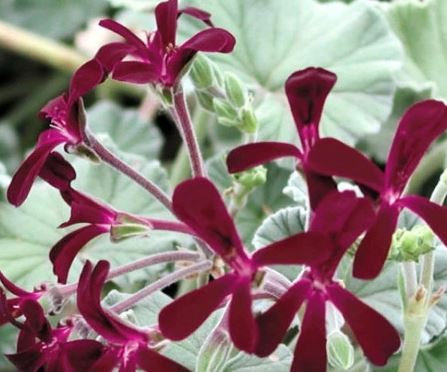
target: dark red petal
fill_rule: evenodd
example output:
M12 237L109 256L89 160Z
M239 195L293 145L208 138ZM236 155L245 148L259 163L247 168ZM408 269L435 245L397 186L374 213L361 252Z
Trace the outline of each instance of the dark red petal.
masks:
M46 353L42 350L42 346L39 344L37 344L25 351L14 354L5 354L5 357L20 371L38 371L46 362L47 357Z
M398 126L390 151L386 165L386 188L399 193L403 191L408 180L416 168L425 152L432 142L447 129L447 108L442 102L433 100L427 100L415 104L408 109L402 118Z
M65 364L69 367L71 371L86 371L102 358L105 352L106 348L103 344L97 341L88 339L84 339L82 340L75 340L63 343L60 344L61 352L60 358L65 359ZM100 370L105 372L107 370Z
M21 308L23 314L26 320L25 323L26 326L30 332L34 333L35 336L43 341L51 341L51 327L47 319L46 319L44 311L41 305L36 301L31 299L27 299L22 303Z
M379 192L382 191L384 184L384 176L382 171L370 160L356 149L352 148L337 140L332 138L325 138L316 142L309 154L306 164L309 168L318 173L329 176L336 176L346 178L367 186L372 189Z
M207 178L197 177L193 179L185 181L176 187L173 196L173 209L177 217L195 231L199 237L209 244L212 249L225 260L229 261L238 256L246 260L246 255L241 241L233 220L229 213L219 192Z
M163 44L165 47L171 44L174 46L176 42L177 21L178 11L178 0L168 0L157 5L155 12L157 28L161 35Z
M19 206L24 202L28 195L34 182L45 162L50 152L59 145L67 141L67 137L57 130L53 129L49 129L41 133L36 147L32 153L25 159L16 172L13 177L7 191L7 197L9 202L15 206Z
M364 237L356 253L353 266L353 273L355 277L362 279L373 279L379 274L386 260L390 248L392 237L396 227L399 213L399 207L392 205L382 204L378 213L375 221Z
M327 364L326 345L325 309L325 300L322 293L315 291L308 300L305 314L302 322L298 341L295 349L293 362L292 363L291 372L319 372L326 371Z
M88 372L95 372L99 371L104 372L110 372L114 371L119 362L123 352L122 348L109 345L102 355L87 369L82 370Z
M119 62L116 64L112 74L112 78L116 80L128 82L138 84L144 84L157 82L159 78L159 72L157 68L152 64L144 62L132 61L126 61L122 62Z
M248 353L252 353L257 345L258 335L257 325L252 312L251 282L251 278L241 278L234 291L230 305L229 312L229 328L230 336L235 346L239 349Z
M210 28L199 32L193 36L184 43L179 47L179 52L184 49L194 50L192 51L210 52L229 53L233 51L236 41L236 40L232 34L225 30L220 28Z
M20 297L33 297L37 298L40 297L40 294L27 291L19 287L12 282L0 271L0 282L5 289L6 289L13 294Z
M157 372L189 372L189 370L176 362L164 356L157 352L152 350L147 347L142 346L138 349L137 354L137 363L139 367L146 371Z
M337 190L337 186L335 182L332 177L322 176L305 167L305 172L306 181L308 189L310 206L312 210L316 209L323 198L329 193L335 190Z
M105 76L104 70L101 65L96 59L92 59L84 64L76 70L70 82L69 95L69 102L73 103L86 94L98 85L104 80Z
M137 49L142 50L146 49L145 43L130 30L126 27L119 23L111 19L104 19L99 22L99 25L121 36Z
M327 293L329 294L331 302L337 307L352 330L359 344L370 361L377 365L385 365L389 357L399 349L400 345L400 338L398 333L388 321L383 316L337 284L332 284L327 286Z
M186 7L184 8L179 10L178 13L178 17L179 17L184 14L186 14L204 22L206 24L211 27L213 27L213 25L211 21L211 14L195 7Z
M147 343L148 339L148 335L140 330L134 328L131 324L127 324L114 313L102 308L101 303L101 293L109 271L110 266L107 261L99 261L93 270L91 262L86 263L81 274L78 286L77 295L77 305L80 313L92 329L108 341L121 345L125 344L129 342Z
M297 147L291 144L279 142L258 142L240 146L230 151L226 160L229 173L237 173L271 161L279 158L291 156L300 159L301 157L301 152Z
M270 265L303 265L314 266L319 264L328 259L333 252L333 245L331 241L327 236L320 233L309 232L307 233L300 233L289 237L280 241L276 242L256 251L252 257L254 263L259 266Z
M124 59L130 53L135 50L135 47L124 42L115 42L104 45L100 48L96 54L95 57L101 65L106 73L110 73L114 68L116 64Z
M70 233L57 242L52 248L50 252L50 259L53 265L53 272L57 277L59 283L66 283L70 268L76 256L83 247L90 241L96 237L108 231L109 227L102 225L88 225Z
M285 84L285 89L289 103L305 152L309 149L309 145L319 138L318 128L325 100L335 84L336 80L336 74L321 68L310 67L306 69L295 72L288 78Z
M259 333L259 337L257 346L254 353L260 357L265 357L274 352L283 339L298 310L307 297L311 286L311 282L307 280L300 280L287 290L276 303L265 312L256 317Z
M71 183L76 177L76 173L74 169L71 164L64 159L62 155L56 152L51 152L46 160L46 161L38 176L44 180L52 186L62 191L68 189Z
M197 329L234 289L237 282L237 277L232 274L228 274L218 279L213 281L205 286L184 295L162 309L159 315L159 327L164 336L173 340L181 340L187 337Z
M441 206L432 202L425 198L418 196L414 195L405 197L399 200L399 204L405 206L411 210L425 221L444 244L447 245L447 207Z

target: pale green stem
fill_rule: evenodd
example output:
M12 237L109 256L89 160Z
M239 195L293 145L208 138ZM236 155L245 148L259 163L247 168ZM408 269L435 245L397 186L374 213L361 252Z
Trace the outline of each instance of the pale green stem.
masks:
M405 261L407 262L402 262L401 268L402 266L403 275L405 279L405 288L408 298L413 297L416 292L418 286L417 277L416 265L415 262L411 261Z
M430 300L432 296L433 283L434 279L435 255L433 250L422 257L422 267L419 287L422 289L410 298L404 313L404 325L405 329L404 344L402 350L402 356L399 365L398 372L410 372L414 371L420 347L421 341L422 333L426 325L430 308ZM447 195L447 171L444 171L430 198L432 202L442 205ZM404 274L406 286L410 277Z

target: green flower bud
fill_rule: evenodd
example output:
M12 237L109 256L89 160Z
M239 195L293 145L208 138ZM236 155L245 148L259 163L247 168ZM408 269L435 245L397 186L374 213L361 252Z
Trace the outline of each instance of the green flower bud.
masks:
M66 151L70 153L91 161L94 163L99 164L101 161L96 154L96 153L86 146L82 144L74 146L67 146L65 147Z
M254 112L253 108L245 108L245 107L240 110L240 114L241 122L239 128L242 132L249 133L253 133L257 131L258 127L258 122Z
M142 236L147 235L149 230L150 230L147 226L139 224L131 223L123 223L121 224L113 225L110 232L110 237L113 242L118 242L130 238L137 236Z
M247 103L248 99L247 89L239 78L235 75L230 73L226 73L225 78L225 89L226 95L230 102L236 107L243 107Z
M343 370L349 369L354 363L354 348L351 343L349 339L345 334L338 330L337 330L329 334L327 343L327 347L328 361L331 366L335 368L339 368Z
M190 71L190 75L193 82L196 88L200 90L204 90L214 85L215 85L215 81L213 71L213 67L210 60L206 57L199 53L194 60Z
M233 120L237 120L238 115L236 110L229 104L226 102L216 98L213 101L214 112L216 113L218 117L222 117Z
M393 236L390 258L399 261L414 261L418 262L419 257L429 252L434 249L433 245L434 237L433 232L425 225L417 225L410 230L398 229Z
M239 122L236 120L229 119L222 117L218 117L217 119L218 123L224 126L229 127L235 127L239 125Z
M201 107L208 111L213 112L214 112L214 107L213 100L214 100L213 96L208 93L199 91L196 91L196 95L199 103Z
M257 187L262 185L266 183L267 177L267 169L263 166L258 166L251 169L234 175L235 180L246 189L250 190Z
M196 372L219 371L223 371L228 360L232 349L232 345L227 332L220 328L216 328L209 334L201 348L197 357Z

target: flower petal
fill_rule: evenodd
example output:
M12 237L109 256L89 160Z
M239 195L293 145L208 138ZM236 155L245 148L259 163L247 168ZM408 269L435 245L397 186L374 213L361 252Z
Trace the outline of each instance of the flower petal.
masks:
M87 261L80 276L77 293L77 305L80 313L92 329L108 341L121 345L130 342L136 342L146 344L148 340L147 334L135 328L130 324L126 324L119 316L101 307L101 293L108 274L110 266L107 261L99 261L94 268L91 263Z
M157 5L155 9L155 14L157 26L157 30L159 31L162 38L163 44L166 48L169 44L175 45L176 43L177 22L178 10L178 0L168 0Z
M388 321L388 320L376 311L361 301L352 294L337 284L330 284L326 288L332 303L337 307L352 330L358 342L362 348L365 354L374 364L382 366L385 365L389 357L399 349L400 345L400 338L398 333Z
M237 277L232 274L227 274L198 289L184 295L174 301L161 310L159 314L159 327L164 336L172 340L181 340L187 337L197 329L234 289L237 283Z
M252 313L251 281L250 277L240 279L234 291L230 305L229 312L229 330L230 336L235 346L239 349L248 353L252 353L253 352L258 340L258 331L256 322Z
M208 26L213 27L213 25L211 21L211 14L198 8L194 7L186 7L184 8L179 10L178 13L178 17L179 17L184 14L188 15L197 19L203 22L208 25Z
M379 274L386 260L391 243L392 237L396 227L399 213L399 208L394 205L383 204L380 208L375 221L364 237L356 253L353 266L353 273L355 277L362 279L372 279Z
M337 186L334 180L330 177L320 175L316 173L310 169L306 166L304 169L305 176L308 189L309 198L309 202L312 210L316 209L321 201L327 194L335 190L337 190Z
M61 343L60 346L61 353L59 358L64 360L65 364L69 369L65 369L68 371L86 371L102 358L107 348L101 343L97 341L88 339L84 339L82 340L74 340L69 342ZM108 370L100 370L105 372Z
M33 298L33 296L36 300L41 295L39 293L35 293L27 291L19 287L12 282L0 271L0 282L5 289L6 289L13 294L19 297L26 297Z
M114 68L116 64L124 59L127 55L132 53L135 49L135 47L124 42L112 42L101 47L96 54L95 57L101 65L105 72L110 73Z
M72 77L70 82L69 95L70 103L73 103L86 94L98 85L104 80L105 76L104 70L101 65L96 59L92 59L81 66L76 70Z
M374 163L358 151L333 138L325 138L316 142L312 148L307 159L306 165L315 172L328 176L336 176L350 179L368 187L378 192L382 191L384 184L384 174Z
M320 233L309 232L307 233L299 233L269 245L256 251L252 256L253 262L259 266L272 265L303 265L314 266L319 264L328 259L333 252L333 245L331 241L327 236Z
M7 191L7 197L9 202L15 206L19 206L24 202L28 195L35 180L39 174L42 167L43 167L48 156L53 149L59 145L67 141L67 137L57 130L53 129L49 129L41 133L36 147L32 153L25 159L16 172L13 177Z
M70 233L57 242L52 248L50 252L50 259L53 265L53 272L57 277L59 283L66 283L70 268L78 252L90 241L96 237L108 231L109 227L102 225L87 225Z
M390 151L386 165L386 188L398 193L402 192L408 180L416 168L425 152L433 141L445 131L447 130L447 108L442 102L433 100L428 100L414 104L408 109L402 118L398 126Z
M76 173L74 169L69 162L64 159L62 155L57 152L51 152L46 160L44 165L40 171L39 176L41 178L51 185L59 190L63 191L69 188L71 183L76 177Z
M321 68L310 67L306 69L295 72L288 78L285 84L285 89L294 120L298 130L305 154L310 148L311 144L319 138L318 128L325 101L336 82L337 76L333 73Z
M176 187L173 196L173 209L177 217L197 233L199 237L209 244L212 249L225 260L229 261L237 256L246 259L246 254L232 218L227 210L223 200L215 186L207 178L197 177L193 179L185 181Z
M259 333L259 337L257 346L255 350L255 354L260 357L265 357L274 352L283 339L295 316L308 294L311 287L310 281L304 279L297 282L284 293L279 300L265 312L256 317Z
M142 50L146 49L145 43L130 30L126 27L119 23L111 19L104 19L99 22L100 26L110 30L115 33L119 35L132 45L137 49Z
M137 362L139 367L146 371L157 372L189 372L189 370L176 362L168 358L157 352L152 350L147 347L140 347L137 352Z
M47 356L43 351L41 345L37 344L32 347L22 352L19 352L15 354L5 354L5 357L20 371L37 371L45 365Z
M411 210L425 221L444 244L447 245L447 207L436 204L432 202L427 199L420 196L412 195L399 199L399 204L405 206Z
M315 291L308 300L305 314L303 319L297 344L295 348L294 357L291 369L292 372L317 372L326 371L327 364L326 345L325 309L325 300L321 292Z
M237 173L271 161L280 158L290 156L300 159L302 155L299 149L295 145L279 142L258 142L240 146L230 151L226 160L229 173Z
M210 52L229 53L233 51L236 41L236 40L232 34L225 30L220 28L215 28L213 27L199 32L193 36L180 46L178 52L189 49L189 50L205 52Z
M116 80L123 81L131 83L140 84L144 84L157 82L159 78L159 73L153 64L144 62L132 61L126 61L122 62L118 62L115 66L112 74L112 78Z

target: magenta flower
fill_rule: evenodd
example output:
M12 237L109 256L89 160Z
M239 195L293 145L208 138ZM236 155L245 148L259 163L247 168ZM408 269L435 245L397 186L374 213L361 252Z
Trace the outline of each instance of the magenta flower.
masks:
M231 271L204 286L181 297L164 308L159 315L159 325L163 335L173 340L181 340L192 334L227 297L231 296L229 311L229 331L234 344L240 349L252 353L258 339L257 328L252 312L252 304L251 287L259 268L268 264L311 264L325 259L325 254L319 249L328 239L318 234L299 234L278 242L258 251L251 257L244 248L233 221L217 189L208 179L198 177L181 183L175 190L173 197L173 208L177 217L191 228L227 264Z
M42 109L41 114L51 121L51 128L46 130L40 134L37 144L34 150L23 162L13 177L7 193L7 197L10 203L16 206L22 205L28 195L33 184L51 151L59 145L64 144L67 151L69 151L79 146L83 143L84 139L85 120L83 112L82 96L87 93L103 81L105 75L101 66L96 60L91 60L80 67L74 74L71 80L68 93L60 96L52 100Z
M77 293L77 305L80 313L91 328L108 342L106 356L92 366L91 371L103 371L106 366L108 371L119 365L120 371L133 372L139 367L144 370L158 372L184 372L188 370L184 367L162 355L149 346L150 340L149 331L145 331L125 322L116 315L101 306L101 292L109 271L109 262L100 260L94 268L90 262L86 262L80 277Z
M118 34L124 38L125 42L107 44L98 54L97 57L107 69L113 70L112 77L117 80L140 84L152 83L161 85L165 87L173 87L179 80L185 68L191 61L197 52L210 52L229 53L234 49L235 39L227 30L212 27L199 32L181 45L177 46L176 42L177 24L177 18L182 14L187 14L201 20L210 25L209 14L195 8L188 8L178 11L178 0L169 0L158 5L155 11L157 30L149 34L146 41L142 40L124 26L110 19L102 20L100 25ZM133 60L121 61L126 55L131 56Z
M359 152L334 139L322 139L312 150L309 156L309 162L314 170L325 175L338 176L351 179L375 191L380 193L379 206L376 220L365 236L356 254L354 265L354 275L359 278L370 279L378 275L385 263L400 211L405 207L411 210L425 221L442 241L447 245L447 229L444 224L447 219L447 209L417 195L403 196L404 189L410 178L430 144L447 129L447 107L441 102L433 100L427 100L414 105L405 113L398 126L389 154L384 174L372 162ZM339 161L340 157L346 161Z
M285 87L288 100L301 142L301 149L291 143L275 142L262 142L247 144L234 149L228 154L227 161L229 173L236 173L273 160L284 157L294 157L305 173L309 191L310 204L314 210L319 201L328 192L334 189L335 185L330 177L323 177L315 173L309 165L307 160L310 150L320 138L319 131L319 125L325 101L336 81L336 74L321 68L311 67L294 73L286 80Z
M307 269L304 273L272 307L256 318L259 331L259 340L255 352L259 356L264 357L272 353L281 342L300 307L306 302L306 309L294 355L291 372L325 371L327 366L325 312L326 302L330 302L341 312L365 354L374 364L384 365L389 357L399 349L400 341L398 333L385 318L342 287L333 277L340 260L346 251L361 233L367 229L374 219L374 212L371 204L367 199L355 197L353 192L334 192L327 195L320 203L311 222L310 231L326 234L329 239L329 245L321 249L332 253L328 259Z
M19 287L13 283L0 271L0 282L5 289L16 297L5 299L4 307L8 310L4 312L0 312L0 326L1 326L9 322L10 317L15 318L19 317L23 314L22 307L26 300L32 300L36 301L44 294L44 289L38 289L31 292L25 290Z
M15 320L15 315L10 313L4 293L0 289L0 315L8 319L10 323L20 329L17 345L17 352L14 354L7 354L6 356L20 371L27 372L34 372L40 370L50 371L54 372L61 371L70 371L75 372L88 370L91 366L102 358L105 350L104 346L99 342L92 340L79 340L67 341L70 335L74 325L70 322L53 329L46 318L43 310L39 303L33 299L27 299L22 303L21 310L25 320L24 324Z

